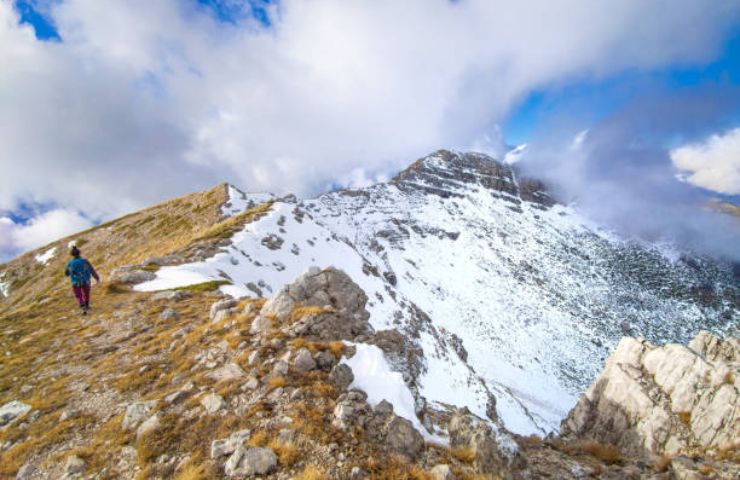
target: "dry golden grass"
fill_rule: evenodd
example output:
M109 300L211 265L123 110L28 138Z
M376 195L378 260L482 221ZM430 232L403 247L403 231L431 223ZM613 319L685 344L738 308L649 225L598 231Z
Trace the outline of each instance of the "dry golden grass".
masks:
M333 341L329 343L328 349L334 354L336 358L340 358L344 353L346 349L346 344L342 341Z
M671 464L672 460L672 456L666 455L662 455L656 459L653 463L653 469L658 472L665 472Z
M364 469L370 474L370 478L381 480L432 480L432 476L420 467L412 464L403 456L392 455L392 456L379 460L374 457L368 457L364 463Z
M291 322L294 322L300 319L308 316L321 314L324 313L324 308L317 306L301 306L294 309L291 313Z
M294 442L284 442L277 439L274 439L267 444L275 453L278 457L281 466L285 467L289 467L293 465L298 455L298 449Z
M261 430L251 435L247 443L251 446L256 447L264 447L269 444L270 438L269 433L264 430Z
M308 465L297 475L292 479L297 480L329 480L329 477L324 470L314 465Z
M284 387L287 385L287 380L282 376L279 376L271 378L267 381L268 389L273 390L277 388Z
M622 461L622 457L621 453L617 447L613 445L597 442L587 441L580 444L580 448L585 452L607 464L620 464Z
M689 412L678 412L678 417L681 422L684 426L689 427L691 423L691 413Z
M735 377L733 373L734 372L728 372L724 375L723 379L723 383L729 385L734 385L735 381Z
M474 450L470 448L454 448L450 450L450 454L459 461L464 463L471 464L475 461L476 455Z

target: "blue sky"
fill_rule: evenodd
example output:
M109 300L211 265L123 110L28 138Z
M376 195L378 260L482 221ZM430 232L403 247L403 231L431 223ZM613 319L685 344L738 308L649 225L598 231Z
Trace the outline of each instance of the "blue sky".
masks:
M734 152L740 135L740 3L697 0L626 0L612 4L574 0L565 9L550 1L428 0L349 2L338 0L160 0L156 2L134 0L24 0L0 3L0 39L4 76L0 86L0 237L0 260L33 245L23 240L24 228L34 223L34 239L43 238L41 218L52 211L75 225L106 220L152 203L228 180L247 190L315 195L335 186L361 186L388 177L421 156L439 148L480 149L500 158L508 146L528 143L521 168L563 184L563 198L600 198L584 187L597 184L617 195L645 197L639 210L667 212L668 204L695 205L699 212L704 200L718 196L735 201L740 190L740 170ZM667 237L687 227L679 215L661 214L672 222L659 222ZM592 212L606 223L630 216L615 206ZM573 139L583 131L584 144L574 154Z

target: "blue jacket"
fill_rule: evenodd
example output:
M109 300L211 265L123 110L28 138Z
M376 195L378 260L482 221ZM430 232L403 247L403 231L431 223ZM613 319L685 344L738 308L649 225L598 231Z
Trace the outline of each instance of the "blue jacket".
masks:
M68 262L65 269L65 275L69 277L73 286L79 286L89 284L91 276L99 281L99 277L89 261L81 257L77 257Z

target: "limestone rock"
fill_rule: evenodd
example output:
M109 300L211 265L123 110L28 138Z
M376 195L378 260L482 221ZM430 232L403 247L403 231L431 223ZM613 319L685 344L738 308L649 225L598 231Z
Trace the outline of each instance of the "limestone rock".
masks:
M116 269L111 272L111 281L129 284L137 284L156 279L156 273L145 270L142 270L135 266L127 266Z
M602 373L582 397L561 426L562 435L588 439L616 445L626 455L643 456L677 453L692 448L729 448L740 436L740 414L738 394L740 387L740 342L733 337L723 341L707 332L702 332L686 347L675 343L657 347L640 338L624 337L608 360Z
M257 318L263 317L274 318L279 325L287 324L286 333L293 336L311 336L326 340L353 339L359 335L366 334L372 330L368 323L369 313L365 308L367 297L364 291L345 273L332 267L323 270L313 267L292 283L284 286L279 292L264 304ZM319 307L319 312L311 312L297 318L293 318L294 312L301 307ZM253 329L257 327L253 321Z
M201 398L200 402L208 414L213 414L217 412L226 407L226 403L223 398L219 394L211 393Z
M297 353L293 361L293 365L296 371L300 373L305 373L312 370L316 368L316 362L308 349L302 347Z
M223 381L230 381L238 379L244 377L246 374L242 368L237 364L232 362L209 373L208 376L218 382Z
M348 365L344 364L337 364L332 370L329 375L329 380L341 390L346 390L349 386L354 380L354 375L351 369Z
M432 480L455 480L455 476L447 464L439 464L432 468L429 473L430 473Z
M335 365L337 361L335 356L331 352L325 351L321 351L315 355L314 359L318 367L323 370L329 370Z
M277 457L271 448L265 448L247 447L239 445L224 465L224 471L229 477L240 476L247 477L257 475L264 475L273 471L277 465Z
M388 449L394 453L403 455L411 459L415 459L424 446L424 440L420 433L415 429L410 421L401 417L395 416L388 425L387 429L386 440Z
M152 410L157 402L153 400L151 401L137 402L127 406L121 426L124 430L128 430L137 426L146 418L150 416Z
M85 470L87 465L85 461L81 458L75 455L71 455L73 456L68 457L64 467L64 471L67 476L70 476L81 473Z
M30 406L19 401L15 400L5 404L0 407L0 427L4 427L8 425L26 414L31 410Z
M272 321L268 318L259 314L253 321L250 327L250 334L259 334L264 333L268 331L272 328Z
M210 306L209 318L213 321L215 319L216 315L219 311L228 309L236 307L238 303L238 299L225 299L216 302Z
M504 473L523 466L524 460L520 455L515 442L504 432L491 425L473 414L465 408L456 411L450 419L448 429L451 447L469 449L475 454L473 464L477 470L486 473L501 472L504 478L508 478Z
M211 443L211 452L210 454L212 459L217 459L224 456L230 455L250 437L250 430L242 430L232 433L229 437L225 439L216 440Z
M367 415L370 410L370 408L366 401L367 396L364 392L357 390L353 390L340 395L337 399L335 407L333 412L334 416L333 425L343 430L347 430L354 425L364 426L367 420Z
M160 319L167 321L170 320L177 320L181 317L180 316L178 312L172 308L167 307L160 314Z
M137 429L136 434L137 438L144 436L158 429L160 425L160 421L163 415L161 412L157 412L139 425Z

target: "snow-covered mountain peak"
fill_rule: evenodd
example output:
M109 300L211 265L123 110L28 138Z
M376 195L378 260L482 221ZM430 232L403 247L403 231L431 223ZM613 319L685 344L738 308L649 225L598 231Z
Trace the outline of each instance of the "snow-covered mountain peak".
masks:
M440 150L415 162L392 179L389 183L406 192L415 191L437 195L445 198L452 197L462 197L473 191L481 189L488 191L494 197L516 205L520 204L522 200L532 202L544 207L552 206L556 202L547 191L545 185L539 180L523 177L511 166L504 164L485 154L476 152L459 152L447 150Z
M268 297L312 266L333 266L346 272L367 293L371 327L403 342L387 342L396 349L389 359L415 392L419 410L447 405L466 407L479 416L500 419L508 429L523 434L553 432L601 367L601 362L625 333L645 336L655 342L685 341L702 328L721 332L735 319L737 287L725 268L709 262L669 262L659 249L638 245L604 234L571 208L555 202L540 181L521 176L515 168L480 153L440 150L417 161L388 182L361 189L331 192L306 201L245 194L232 187L224 214L231 215L255 202L273 200L268 212L245 226L215 256L201 261L159 269L156 279L136 287L140 290L158 290L214 280L230 282L220 290L234 296Z

